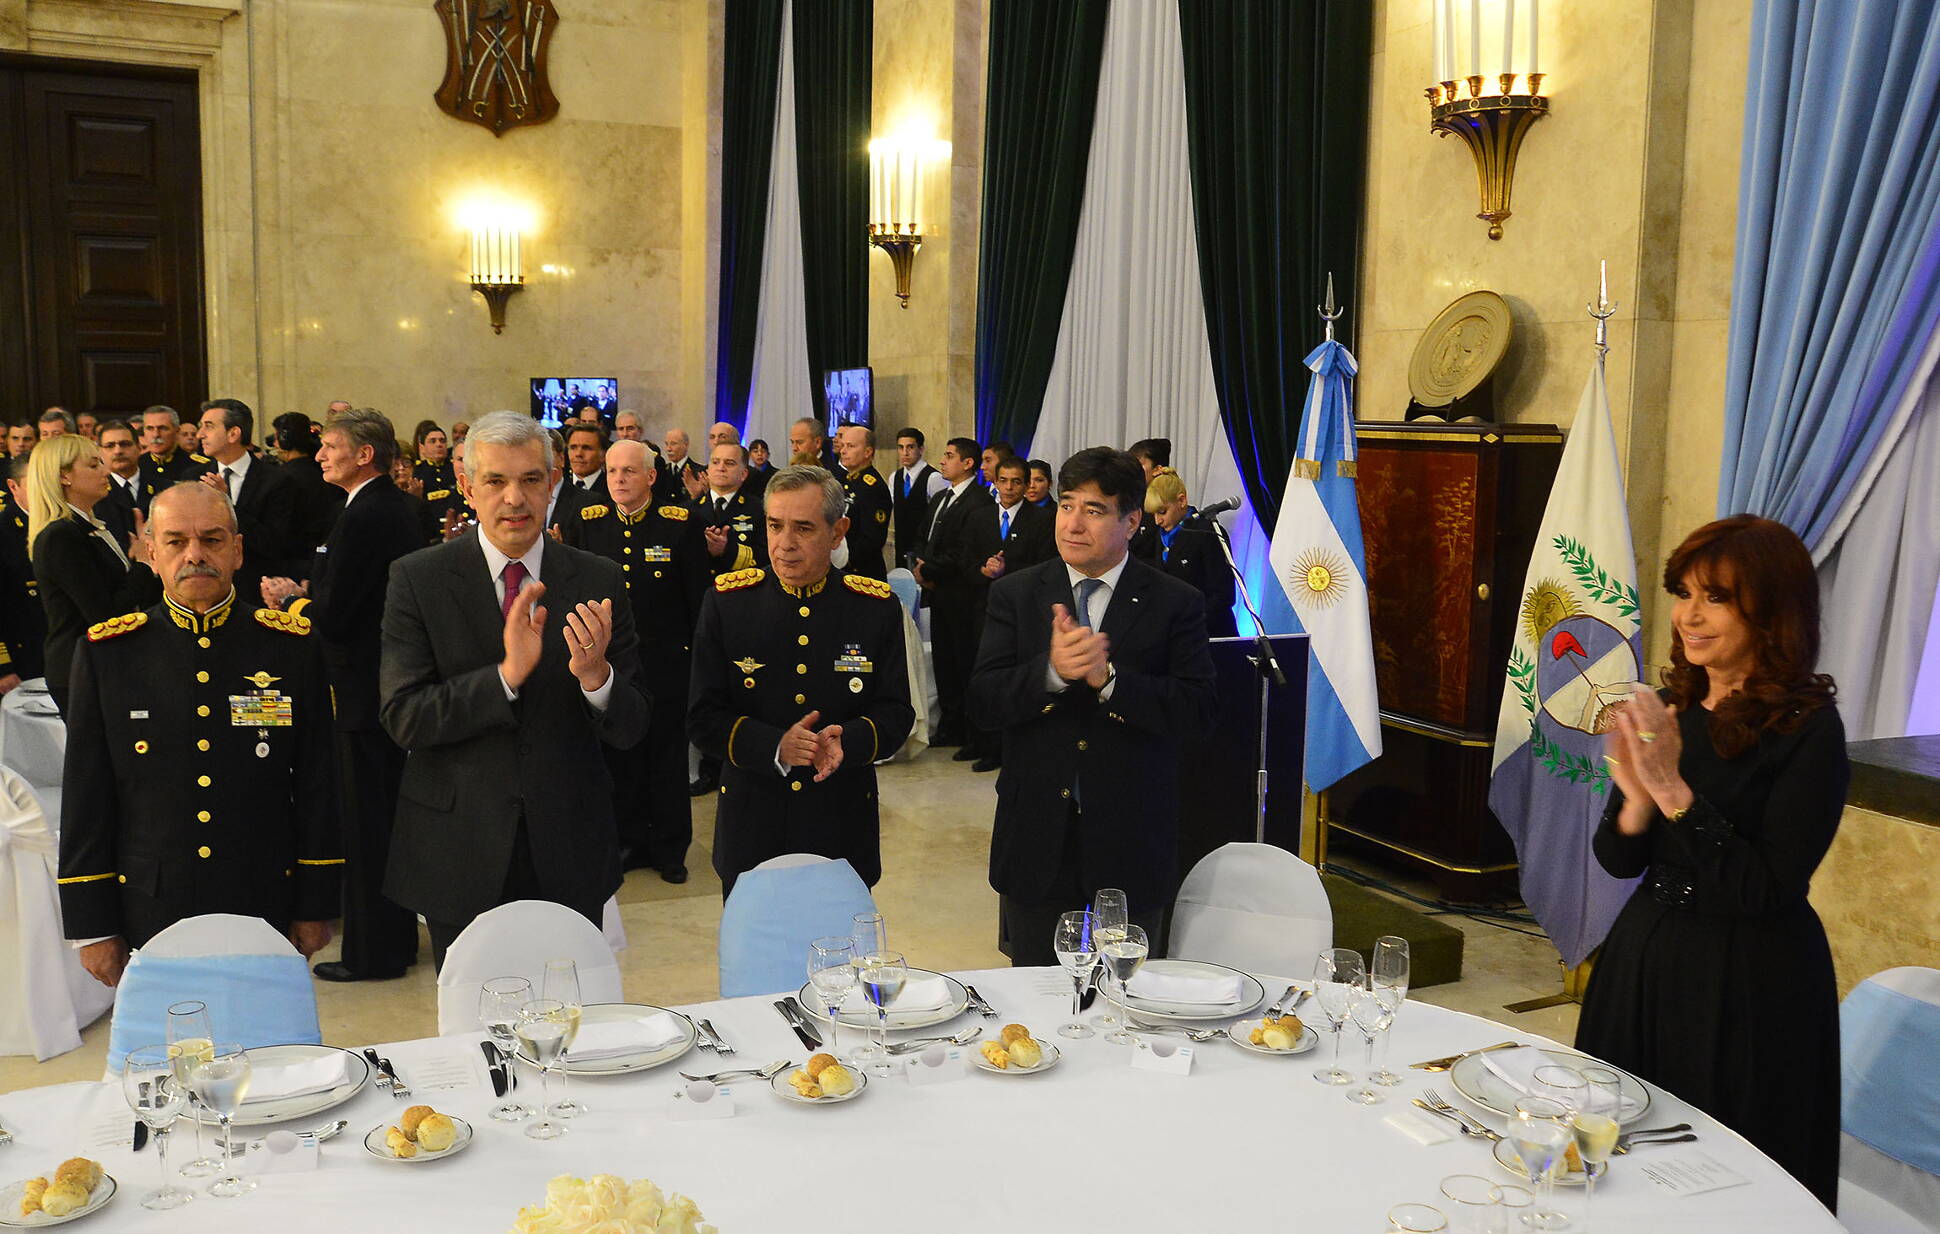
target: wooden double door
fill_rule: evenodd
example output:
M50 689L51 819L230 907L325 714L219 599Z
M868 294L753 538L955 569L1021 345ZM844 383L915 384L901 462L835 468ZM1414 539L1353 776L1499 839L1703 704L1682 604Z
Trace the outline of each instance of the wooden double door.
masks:
M197 92L193 73L129 70L40 59L0 59L0 233L0 323L0 419L29 422L51 404L105 416L135 414L150 404L165 403L192 416L206 385L200 153Z

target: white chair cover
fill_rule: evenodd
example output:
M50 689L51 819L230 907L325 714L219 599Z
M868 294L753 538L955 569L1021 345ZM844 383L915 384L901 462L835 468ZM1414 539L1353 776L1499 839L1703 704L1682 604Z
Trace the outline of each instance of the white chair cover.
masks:
M62 783L65 747L65 725L47 689L44 678L31 678L0 699L0 763L15 770L36 788L57 787Z
M478 999L483 982L497 976L523 976L531 982L535 998L541 997L544 969L548 960L568 957L575 961L583 1004L624 1002L620 968L604 934L580 913L551 901L525 900L504 904L478 916L450 945L439 977L438 1004L440 1034L478 1031Z
M179 920L155 934L141 950L148 955L167 957L190 957L228 955L292 955L297 951L290 940L261 918L231 914L206 914Z
M1182 884L1173 913L1167 954L1173 958L1206 960L1247 971L1305 975L1312 972L1317 952L1333 947L1333 912L1316 869L1292 853L1272 845L1232 842L1199 860Z
M0 768L0 1055L30 1054L43 1061L81 1046L80 1030L97 1020L113 1004L114 992L88 975L64 935L57 886L60 789L36 789L12 769Z
M1940 1234L1940 1178L1904 1161L1895 1158L1849 1133L1842 1132L1838 1217L1854 1234ZM1917 967L1898 967L1874 975L1860 986L1874 985L1940 1008L1940 970ZM1895 1052L1910 1048L1918 1050L1915 1073L1930 1076L1932 1059L1940 1056L1940 1040L1921 1045L1895 1041L1888 1046ZM1843 1041L1848 1069L1856 1061L1851 1053L1879 1043ZM1907 1058L1881 1060L1905 1065Z
M886 581L912 618L919 609L921 590L912 572L908 568L898 567L887 572Z
M629 946L616 895L609 898L603 907L602 918L602 933L609 947L616 957Z
M928 650L906 606L903 621L907 680L914 717L909 736L899 750L881 761L911 761L928 747L931 728L929 720L936 713L937 703L936 687Z
M766 860L758 864L754 869L781 869L826 863L832 859L818 854L806 853L791 853L777 856Z

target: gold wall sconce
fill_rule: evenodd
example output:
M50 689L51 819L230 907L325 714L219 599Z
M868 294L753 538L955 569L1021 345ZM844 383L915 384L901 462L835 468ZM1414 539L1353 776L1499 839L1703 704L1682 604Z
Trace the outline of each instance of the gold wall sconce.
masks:
M1423 91L1431 106L1431 130L1443 138L1453 133L1468 146L1476 167L1481 208L1477 217L1487 222L1489 239L1500 240L1504 222L1509 216L1513 179L1520 146L1529 128L1550 112L1540 67L1540 0L1522 0L1526 21L1518 22L1518 0L1500 0L1500 51L1483 45L1482 0L1465 0L1465 14L1457 15L1458 0L1430 0L1434 15L1432 29L1435 84ZM1516 36L1518 25L1527 26L1526 54L1518 71ZM1459 31L1466 31L1462 56L1457 53ZM1468 73L1458 76L1458 66L1466 63ZM1484 95L1485 82L1497 88Z
M903 137L870 141L870 208L868 228L869 243L889 254L894 271L897 296L903 309L909 308L913 260L926 235L937 234L926 218L924 208L927 167L948 158L949 144L927 139Z
M522 289L524 281L520 231L516 222L500 217L474 219L471 226L470 287L486 299L490 323L495 334L502 333L505 321L505 308L510 296Z

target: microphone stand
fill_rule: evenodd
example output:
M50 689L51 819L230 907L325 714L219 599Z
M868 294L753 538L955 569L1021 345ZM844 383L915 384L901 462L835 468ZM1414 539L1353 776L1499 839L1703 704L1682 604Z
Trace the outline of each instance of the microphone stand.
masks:
M1268 717L1271 686L1286 687L1287 680L1252 600L1243 574L1235 559L1227 528L1216 517L1210 520L1243 604L1255 626L1254 649L1248 658L1255 668L1259 678L1258 746L1256 768L1255 841L1264 844L1269 774L1267 768Z

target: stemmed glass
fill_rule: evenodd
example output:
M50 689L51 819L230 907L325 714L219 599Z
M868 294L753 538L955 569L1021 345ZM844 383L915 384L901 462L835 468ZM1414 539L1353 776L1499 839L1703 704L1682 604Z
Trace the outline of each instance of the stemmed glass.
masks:
M211 1043L208 1057L194 1065L191 1081L194 1093L203 1106L215 1114L220 1122L223 1153L222 1176L209 1186L208 1193L221 1198L234 1198L256 1189L256 1181L243 1178L236 1172L232 1159L233 1142L232 1123L250 1088L252 1069L248 1054L238 1043Z
M1441 1194L1453 1204L1458 1234L1499 1234L1498 1218L1501 1211L1502 1189L1482 1176L1470 1174L1456 1174L1443 1179L1440 1186Z
M1372 1070L1376 1039L1391 1026L1394 1013L1389 990L1379 990L1366 986L1354 986L1349 991L1349 1016L1364 1037L1366 1044L1368 1075L1361 1087L1347 1094L1349 1100L1366 1105L1376 1104L1384 1100L1386 1096L1373 1086L1374 1074Z
M205 1153L201 1121L193 1113L195 1101L191 1083L193 1067L210 1056L213 1034L206 1004L198 999L171 1004L167 1010L166 1038L178 1085L189 1095L191 1118L194 1129L194 1158L180 1167L180 1174L189 1177L204 1177L217 1172L223 1167Z
M1123 890L1106 888L1095 892L1091 909L1093 921L1092 936L1097 951L1102 953L1106 944L1123 938L1129 923L1127 896ZM1094 1017L1092 1022L1101 1028L1114 1028L1120 1025L1121 1019L1107 1010ZM1107 1039L1115 1040L1126 1035L1118 1032Z
M851 963L858 971L858 984L861 980L861 972L871 958L888 954L886 922L882 914L873 912L853 915L851 937L854 949ZM863 1044L852 1051L853 1058L859 1061L868 1061L886 1057L882 1047L871 1041L865 1031Z
M188 1098L187 1089L177 1082L169 1046L142 1046L128 1052L123 1065L123 1094L131 1108L154 1133L163 1185L142 1198L143 1207L160 1210L176 1208L192 1200L194 1193L171 1185L167 1164L169 1130L180 1114Z
M858 983L859 972L852 962L855 957L855 943L851 936L828 936L810 941L807 964L808 978L827 1010L830 1024L829 1052L840 1059L839 1034L841 1004Z
M540 1068L542 1089L538 1118L526 1127L525 1134L530 1138L549 1140L565 1134L568 1128L548 1117L554 1109L550 1102L549 1076L565 1047L567 1028L564 1005L556 1000L536 999L523 1006L514 1031L519 1043Z
M1096 954L1091 915L1086 909L1063 913L1055 930L1053 949L1060 964L1074 980L1071 1020L1057 1029L1058 1034L1068 1039L1082 1039L1094 1036L1094 1030L1080 1019L1083 991L1096 963Z
M1583 1159L1585 1176L1585 1200L1582 1227L1588 1227L1596 1181L1606 1168L1620 1131L1620 1079L1614 1072L1600 1068L1585 1068L1580 1072L1587 1086L1584 1105L1573 1117L1572 1129L1579 1152Z
M1353 949L1337 948L1318 953L1313 982L1314 998L1335 1037L1336 1047L1332 1066L1313 1071L1314 1078L1325 1084L1343 1086L1353 1082L1354 1076L1340 1067L1341 1035L1350 1013L1350 998L1353 990L1361 986L1364 979L1364 965L1360 954Z
M481 1025L499 1047L506 1061L508 1091L506 1099L489 1112L492 1119L505 1122L521 1121L532 1113L529 1109L511 1098L510 1094L516 1087L516 1054L515 1029L523 1006L532 999L531 983L526 978L514 976L491 978L481 985L479 1015Z
M1409 986L1410 954L1408 941L1398 936L1381 936L1375 943L1369 977L1370 987L1388 1008L1390 1027L1405 1000ZM1399 1086L1403 1081L1402 1077L1390 1071L1386 1066L1391 1047L1391 1032L1384 1032L1382 1039L1382 1066L1368 1077L1371 1082L1386 1087Z
M1568 1223L1567 1217L1553 1208L1554 1169L1561 1160L1571 1136L1569 1110L1560 1102L1548 1097L1532 1096L1517 1101L1508 1124L1508 1139L1524 1167L1527 1176L1537 1188L1537 1203L1520 1218L1528 1228L1547 1230L1560 1228Z
M878 1011L880 1045L873 1056L877 1059L869 1068L871 1074L884 1077L891 1075L894 1069L887 1056L887 1007L901 991L908 977L904 955L894 952L884 952L864 957L859 975L861 986L868 1000Z
M1122 927L1117 937L1109 940L1104 939L1101 932L1095 932L1094 937L1098 939L1098 953L1117 988L1118 1021L1122 1027L1105 1038L1115 1044L1133 1045L1137 1042L1129 1011L1125 1004L1129 983L1144 963L1149 953L1149 945L1145 930L1140 926L1128 924Z
M569 1120L585 1112L587 1107L572 1100L568 1054L580 1028L582 1013L581 994L574 960L567 958L547 960L542 980L541 997L560 1004L562 1021L567 1027L559 1054L559 1070L562 1077L562 1099L546 1111L555 1117Z

